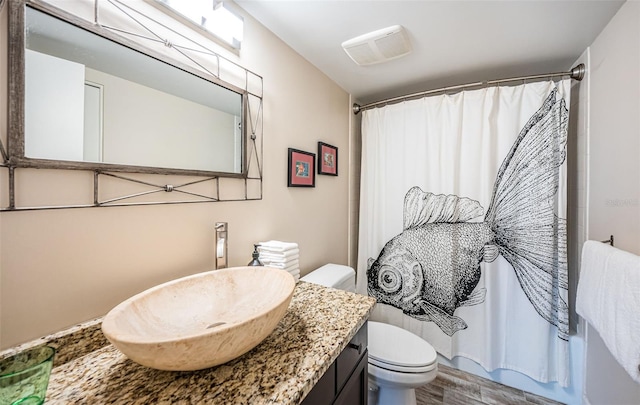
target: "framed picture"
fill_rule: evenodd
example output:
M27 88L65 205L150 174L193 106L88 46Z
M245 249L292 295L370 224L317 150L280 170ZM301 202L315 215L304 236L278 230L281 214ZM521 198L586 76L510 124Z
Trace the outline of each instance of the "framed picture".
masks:
M318 174L338 176L338 148L334 146L322 142L318 142L318 154L319 162L317 172L318 170Z
M291 148L288 148L288 187L315 187L315 163L316 155L312 153L307 152Z

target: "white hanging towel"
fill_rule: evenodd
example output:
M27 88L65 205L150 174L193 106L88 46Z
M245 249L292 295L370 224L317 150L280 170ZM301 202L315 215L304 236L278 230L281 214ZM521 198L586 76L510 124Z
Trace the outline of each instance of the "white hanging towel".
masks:
M576 301L576 311L597 330L608 348L614 357L636 382L640 382L640 257L600 242L588 241L583 246L581 268Z
M286 242L271 240L272 241L260 242L259 249L272 251L273 252L282 252L289 251L294 249L298 249L298 244L291 242Z

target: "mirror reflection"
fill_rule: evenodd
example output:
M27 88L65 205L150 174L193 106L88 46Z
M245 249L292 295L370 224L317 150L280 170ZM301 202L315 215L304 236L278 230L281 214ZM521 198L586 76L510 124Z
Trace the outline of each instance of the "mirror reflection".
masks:
M25 15L26 33L25 70L25 157L33 158L167 168L200 170L227 173L243 173L244 101L241 92L231 90L36 10L27 6Z

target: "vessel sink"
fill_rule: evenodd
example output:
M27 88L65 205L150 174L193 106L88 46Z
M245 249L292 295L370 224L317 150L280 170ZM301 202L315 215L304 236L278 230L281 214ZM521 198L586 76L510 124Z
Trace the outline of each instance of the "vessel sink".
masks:
M102 323L102 330L107 339L128 358L140 364L154 369L179 371L198 370L221 364L238 357L255 347L271 333L284 315L292 298L295 282L294 278L286 271L264 267L237 267L202 273L174 280L149 289L130 298L113 308L105 317Z

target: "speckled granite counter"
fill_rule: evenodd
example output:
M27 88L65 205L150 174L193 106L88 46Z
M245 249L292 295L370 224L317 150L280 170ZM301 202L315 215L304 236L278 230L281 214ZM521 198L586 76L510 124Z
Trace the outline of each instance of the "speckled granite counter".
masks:
M223 365L195 372L169 372L150 369L132 362L106 341L101 333L99 319L1 353L0 357L39 344L47 343L59 348L47 395L47 404L102 404L106 403L133 404L298 404L309 392L368 318L375 302L373 298L301 282L296 287L289 309L272 334L254 349L242 356Z

